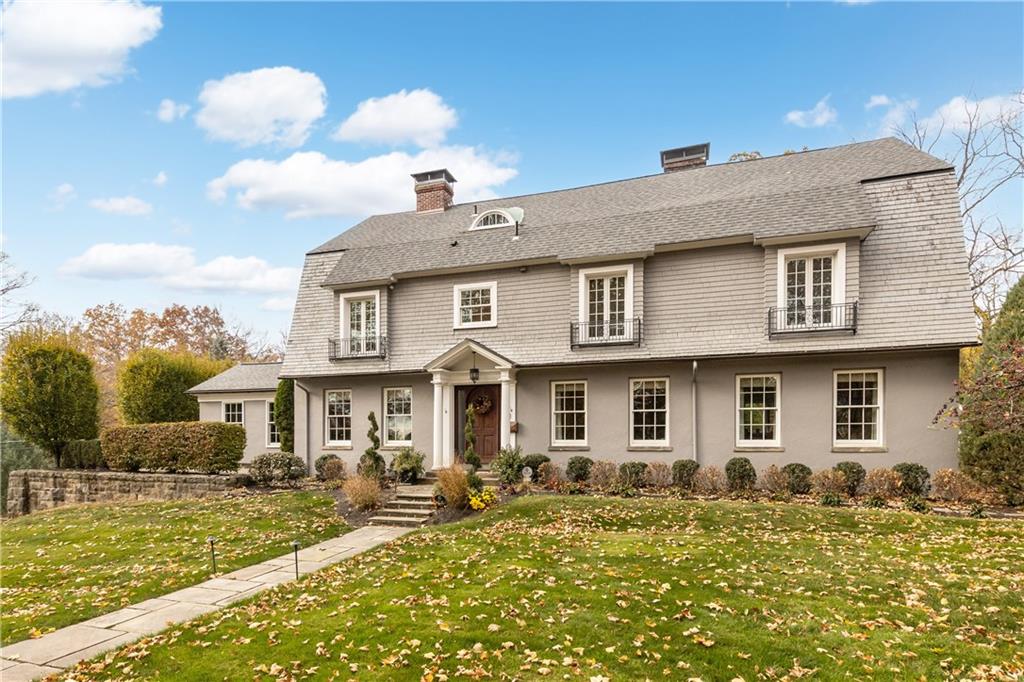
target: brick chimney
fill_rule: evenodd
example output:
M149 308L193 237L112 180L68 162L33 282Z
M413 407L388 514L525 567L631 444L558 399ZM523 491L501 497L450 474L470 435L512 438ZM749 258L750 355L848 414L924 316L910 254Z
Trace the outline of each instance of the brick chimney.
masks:
M446 168L432 171L418 173L411 175L415 181L416 207L416 213L443 211L452 206L454 191L452 185L457 181Z
M660 153L662 169L665 173L693 168L706 166L710 151L710 142L696 145L665 150Z

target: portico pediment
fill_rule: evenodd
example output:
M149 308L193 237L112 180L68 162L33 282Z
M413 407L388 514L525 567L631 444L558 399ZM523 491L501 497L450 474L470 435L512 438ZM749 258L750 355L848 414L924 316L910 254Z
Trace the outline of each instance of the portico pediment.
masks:
M475 366L481 369L509 370L514 368L515 364L509 359L481 344L471 339L464 339L425 365L425 371L430 372L467 370L471 367Z

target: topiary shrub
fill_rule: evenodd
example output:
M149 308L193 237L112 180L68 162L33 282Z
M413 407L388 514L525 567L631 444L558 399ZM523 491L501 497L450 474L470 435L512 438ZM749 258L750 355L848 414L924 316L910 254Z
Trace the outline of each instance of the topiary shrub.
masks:
M907 497L914 496L923 497L927 495L929 488L929 481L930 475L928 469L921 464L909 462L903 462L892 467L892 470L900 476L900 483L899 492L901 496Z
M811 489L811 482L812 470L804 464L798 463L791 463L786 465L782 469L782 473L785 474L788 480L788 489L791 494L798 495L804 495L809 493Z
M662 462L652 462L647 465L644 480L646 485L655 488L668 488L673 482L672 470L668 465Z
M618 468L614 463L607 461L596 461L591 468L589 482L591 486L598 490L608 490L615 485L618 477Z
M750 460L745 457L733 457L726 463L725 470L728 488L729 492L748 492L754 489L757 478L756 470Z
M474 470L478 470L482 466L482 462L475 450L476 437L475 432L475 420L476 410L473 405L469 405L466 409L466 421L464 429L465 450L463 456L464 462Z
M326 453L317 458L314 463L314 468L317 480L326 480L324 473L324 467L328 462L337 460L340 461L338 455L331 453ZM289 451L281 449L284 453Z
M866 475L865 469L860 463L851 461L838 462L834 468L844 474L846 481L846 487L845 494L852 497L857 495L863 485Z
M618 485L629 488L641 488L645 483L645 476L647 468L647 463L643 462L636 461L623 463L619 466Z
M116 471L136 471L143 469L154 471L187 471L207 473L236 472L242 459L246 438L242 425L217 422L173 422L166 423L129 425L107 429L101 436L101 448L108 467Z
M63 467L71 469L98 469L106 467L100 440L96 439L85 439L72 441L67 444L62 461Z
M688 491L693 489L694 481L694 477L699 468L699 464L694 460L685 459L675 461L672 466L672 471L673 485Z
M384 478L387 472L387 466L383 456L375 450L366 450L360 457L357 467L357 475L373 478L379 481Z
M551 461L549 457L545 455L537 453L526 455L523 459L523 467L531 467L532 473L531 480L535 483L538 479L539 471L540 467L543 463Z
M500 449L491 464L491 469L500 482L506 485L512 485L521 481L521 473L524 466L524 459L521 446L516 445L514 448L507 446Z
M424 463L425 455L411 447L403 447L393 457L390 465L390 469L398 482L412 484L419 480L424 475Z
M589 457L581 456L573 456L568 461L565 472L569 481L576 482L584 482L589 479L592 466L594 462Z
M249 473L258 484L265 486L279 484L292 485L306 476L307 472L305 463L298 457L289 453L281 452L271 452L256 456L251 464Z

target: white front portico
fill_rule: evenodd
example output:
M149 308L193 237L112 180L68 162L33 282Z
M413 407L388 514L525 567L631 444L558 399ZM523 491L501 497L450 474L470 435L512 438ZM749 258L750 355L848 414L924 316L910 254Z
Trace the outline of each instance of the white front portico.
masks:
M478 387L495 386L497 395L495 428L498 440L493 444L498 447L512 446L516 445L516 368L513 362L483 345L466 338L426 365L425 370L432 374L433 396L433 469L453 465L457 451L462 449L461 429L466 408L465 400ZM482 416L480 426L486 430L487 420Z

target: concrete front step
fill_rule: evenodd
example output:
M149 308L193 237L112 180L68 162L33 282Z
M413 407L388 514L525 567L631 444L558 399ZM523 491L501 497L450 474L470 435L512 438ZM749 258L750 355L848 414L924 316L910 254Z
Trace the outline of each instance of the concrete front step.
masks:
M389 508L404 509L418 509L433 510L435 506L432 500L424 499L404 499L396 498L385 505Z
M369 518L369 525L401 526L402 527L418 527L424 525L429 518L429 516L424 517L381 515Z
M393 515L414 517L428 517L433 515L435 510L432 508L415 508L395 505L392 501L382 507L379 511L379 515Z

